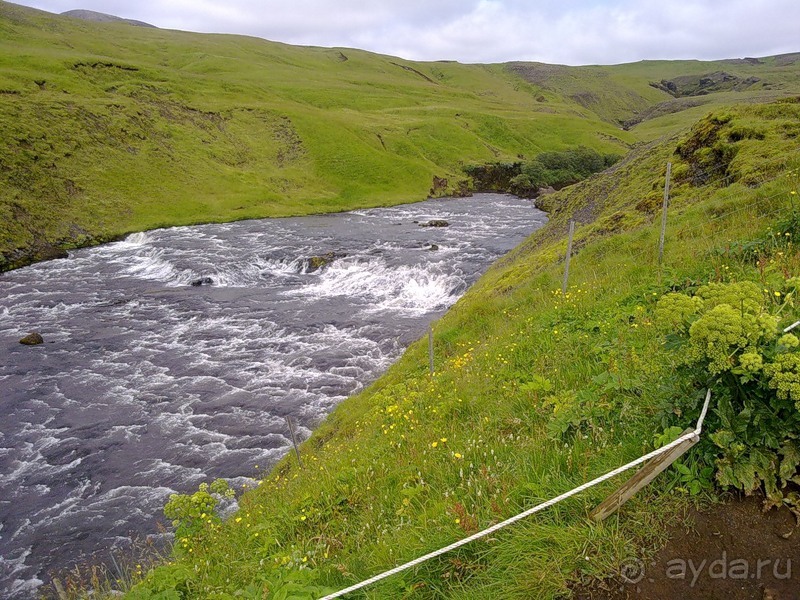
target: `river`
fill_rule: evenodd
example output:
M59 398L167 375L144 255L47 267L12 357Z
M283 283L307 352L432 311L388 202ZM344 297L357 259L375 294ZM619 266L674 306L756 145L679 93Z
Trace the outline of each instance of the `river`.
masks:
M50 575L81 560L104 561L111 550L157 530L168 495L193 491L199 483L223 476L236 486L251 483L288 450L290 441L284 416L292 415L303 439L343 399L377 378L427 326L457 300L488 266L547 221L530 201L499 194L479 194L467 199L440 199L400 206L325 215L163 229L130 235L123 241L70 253L69 257L0 274L0 597L12 599L31 598ZM30 331L40 332L46 342L38 346L22 346L18 340ZM434 218L448 221L448 227L423 227Z

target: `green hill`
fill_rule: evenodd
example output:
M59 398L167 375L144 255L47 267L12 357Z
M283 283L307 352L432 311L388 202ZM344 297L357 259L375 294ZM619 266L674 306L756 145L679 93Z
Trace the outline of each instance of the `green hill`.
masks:
M610 67L564 67L534 64L464 65L452 62L416 63L357 50L296 47L242 36L196 34L108 23L85 22L0 1L0 155L0 270L59 254L66 248L94 243L134 231L168 225L313 213L418 200L430 194L434 175L449 181L432 192L443 195L464 188L463 165L536 156L540 152L584 145L600 151L620 153L639 140L650 140L686 125L711 103L770 98L800 90L800 64L790 56L740 62L650 62ZM700 74L727 73L701 85Z

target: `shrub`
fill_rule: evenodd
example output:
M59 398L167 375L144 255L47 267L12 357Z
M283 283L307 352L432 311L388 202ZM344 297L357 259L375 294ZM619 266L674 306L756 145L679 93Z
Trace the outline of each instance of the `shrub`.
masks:
M604 155L590 148L580 146L575 148L559 152L546 152L527 162L496 163L466 166L464 170L473 180L477 189L505 190L523 197L534 197L542 187L561 188L578 182L614 164L619 160L619 156L612 154Z
M777 306L765 291L753 282L708 284L699 288L695 295L668 293L659 300L656 311L661 326L670 330L671 346L680 353L680 365L698 385L711 387L717 400L716 410L709 420L708 428L713 446L705 448L714 459L717 483L751 493L763 487L770 505L788 504L800 511L800 498L786 487L789 482L800 483L797 472L800 461L800 343L795 335L783 333L778 327L779 313L791 305L790 298ZM785 280L783 288L792 286Z

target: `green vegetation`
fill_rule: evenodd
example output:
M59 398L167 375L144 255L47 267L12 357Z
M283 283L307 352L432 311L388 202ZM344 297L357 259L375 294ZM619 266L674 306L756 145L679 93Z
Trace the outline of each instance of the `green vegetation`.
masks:
M800 91L800 63L792 56L737 62L647 62L609 67L565 67L527 63L503 65L466 65L450 62L417 63L350 49L303 48L238 36L197 34L75 20L0 2L0 163L0 271L134 231L170 225L323 212L411 201L470 188L462 165L531 160L542 153L583 146L604 154L623 154L630 145L681 130L717 104L769 99ZM675 80L677 93L662 82Z
M464 168L465 173L469 175L476 190L487 191L504 191L523 197L534 197L544 188L552 188L559 189L578 182L613 165L620 157L616 154L602 154L592 149L582 146L562 151L543 152L529 161L497 162L478 165L469 165Z
M550 598L568 596L570 584L613 574L626 557L652 551L692 496L708 501L721 486L766 490L772 503L797 504L781 485L796 478L800 355L796 337L779 331L800 317L796 300L798 159L800 64L798 55L710 63L683 61L577 68L525 63L489 66L412 62L350 49L299 48L238 36L212 36L73 21L0 2L0 234L0 270L133 231L166 225L320 212L409 201L469 187L463 165L498 165L498 181L560 185L606 166L605 156L633 149L611 167L537 201L550 213L550 223L493 267L436 326L436 374L428 376L425 344L417 342L375 385L342 403L302 447L304 469L289 455L268 473L253 471L261 484L239 496L239 513L224 521L213 510L228 491L220 482L172 499L165 510L177 529L172 558L148 572L131 568L129 598L305 598L338 589L445 545L583 483L667 441L695 420L706 385L713 388L715 401L700 447L603 525L588 522L587 513L619 483L610 481L529 520L369 588L362 596L373 598ZM670 216L664 265L657 265L658 217L667 162L673 162ZM569 289L560 293L567 219L578 221Z
M364 392L343 402L302 447L303 469L290 454L239 499L240 511L226 522L199 518L190 511L176 517L180 529L172 562L153 569L127 596L131 598L214 598L319 597L447 544L573 488L672 439L697 419L707 385L714 397L702 444L608 521L594 525L587 513L621 482L608 482L485 539L381 582L355 598L552 598L569 596L569 585L615 574L627 556L644 557L662 542L667 524L679 516L691 497L710 501L721 488L767 489L773 502L796 500L779 492L782 484L797 477L799 351L796 337L779 331L800 317L795 274L800 266L798 216L794 203L800 188L800 161L791 127L800 117L800 103L790 101L726 110L703 119L683 135L638 149L609 171L546 198L553 217L548 225L497 264L435 326L436 374L427 375L426 343L415 343L388 373ZM667 160L673 163L674 181L664 264L658 267L658 213L650 197L661 192ZM579 220L568 292L561 293L564 224L570 216ZM695 158L723 142L732 146L724 162L703 163L709 171L698 180ZM740 131L753 129L759 136L739 136Z

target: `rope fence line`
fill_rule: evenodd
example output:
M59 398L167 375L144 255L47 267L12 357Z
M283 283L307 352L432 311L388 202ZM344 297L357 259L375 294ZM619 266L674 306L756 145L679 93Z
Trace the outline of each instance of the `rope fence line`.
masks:
M689 440L697 441L700 437L704 420L708 410L711 397L710 388L707 392L700 416L694 429L666 445L558 496L528 509L521 513L444 547L353 585L331 594L325 596L320 600L332 600L363 588L456 549L478 539L482 538L584 491L671 450L677 446Z
M541 503L514 516L458 541L331 594L325 596L320 600L332 600L361 589L447 553L513 524L525 518L548 508L665 453L689 440L698 441L700 436L711 398L711 392L709 388L695 428L672 442L556 497ZM670 236L680 236L706 227L739 212L757 210L766 203L786 194L784 191L765 198L759 198L745 206L736 208L714 216L696 225L671 231ZM701 189L712 187L731 179L732 175L725 175L716 180L708 181L697 187ZM768 179L760 180L759 186L776 181L792 174L792 167L787 167L787 171ZM766 213L759 214L760 218L784 211L784 206ZM745 195L732 193L722 200L728 202ZM651 253L649 249L628 256L632 259ZM774 160L776 164L787 165L787 159ZM567 264L571 253L568 249L566 258ZM565 271L565 287L569 271ZM595 256L601 259L608 252ZM570 219L570 227L575 222ZM641 228L651 227L652 223ZM708 170L703 175L709 175Z
M709 388L695 428L672 442L556 497L532 507L514 516L458 541L331 594L325 596L320 600L333 600L414 567L493 533L604 482L620 474L667 452L689 440L698 441L700 436L711 398L711 391ZM706 227L739 212L757 210L770 201L786 194L785 190L763 198L757 198L747 204L711 217L696 225L671 231L670 236L680 236ZM792 174L789 170L769 179L761 181L760 185L773 182ZM759 217L770 216L787 210L785 205L768 212L759 214ZM631 255L627 258L634 259L652 253L651 248ZM728 202L744 197L744 193L728 195L723 201ZM700 188L716 185L719 181L704 183ZM608 251L594 257L601 258L613 250ZM653 225L650 223L640 228L643 230ZM570 253L569 249L565 260L569 261ZM565 286L568 275L568 270L565 274ZM800 321L789 328L797 326Z
M693 232L703 230L737 213L748 211L756 211L778 198L785 196L785 192L781 191L765 197L752 200L745 206L741 206L724 212L709 218L695 225L685 226L678 229L668 229L668 237L675 238L681 238ZM628 259L636 259L654 254L655 249L647 248L635 253L627 253ZM593 255L594 258L601 259L611 253L618 254L625 249L616 245L606 251ZM788 207L782 206L767 212L760 212L757 216L762 218L788 211ZM724 202L730 202L745 196L743 193L726 197ZM642 231L654 225L649 223L629 232ZM787 174L784 173L765 182L766 183L776 181Z

